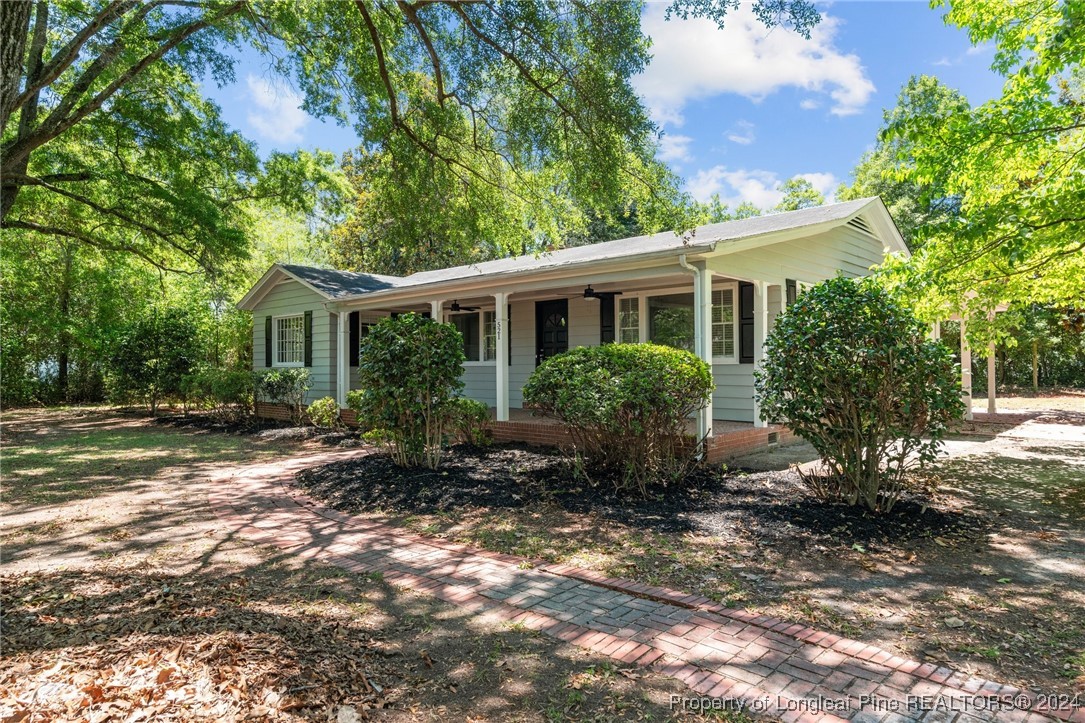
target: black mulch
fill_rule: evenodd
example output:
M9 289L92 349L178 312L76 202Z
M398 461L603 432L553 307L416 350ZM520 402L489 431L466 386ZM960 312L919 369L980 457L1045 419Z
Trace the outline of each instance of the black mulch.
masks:
M974 539L988 533L991 523L975 514L947 509L922 498L901 500L888 515L876 516L853 507L822 502L809 495L792 472L741 473L709 468L698 469L681 485L660 490L648 499L619 495L608 485L593 487L577 480L560 454L512 443L483 449L458 445L448 452L439 470L398 468L387 456L376 454L306 470L296 479L309 493L337 509L349 512L376 512L393 515L426 514L472 509L513 509L552 503L570 512L588 514L634 527L662 532L695 532L732 537L740 533L767 545L782 542L806 544L882 546L891 547L925 538Z
M356 430L333 429L310 426L298 426L286 421L251 416L238 419L228 420L203 411L186 414L169 414L154 418L155 423L176 428L196 430L237 435L251 435L265 441L286 440L311 440L330 446L352 446L356 443L360 445L359 436Z

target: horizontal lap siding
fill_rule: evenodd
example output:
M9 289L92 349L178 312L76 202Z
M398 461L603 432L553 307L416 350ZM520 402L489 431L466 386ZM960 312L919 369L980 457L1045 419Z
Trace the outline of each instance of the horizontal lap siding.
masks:
M511 408L520 408L523 404L522 390L535 367L535 303L531 301L516 302L514 298L510 305L512 349L512 357L509 372L509 402Z
M842 274L853 277L867 275L871 266L883 261L883 242L849 227L841 227L825 233L719 257L710 261L710 268L722 275L781 283L788 278L812 283ZM714 419L753 422L754 392L753 365L747 364L713 365L713 375L716 388L713 394ZM778 299L782 290L773 289L769 296L769 324L780 310Z
M490 406L496 406L496 393L495 364L465 365L461 379L464 383L463 396L483 402Z
M713 419L720 420L746 422L754 422L754 411L753 397L754 393L753 372L754 368L752 364L715 364L713 368L713 380L716 387L712 395L713 405Z
M313 365L310 369L312 386L306 396L307 403L326 396L335 396L334 345L334 332L337 322L336 317L324 309L324 300L320 295L296 281L290 280L278 284L263 297L253 312L253 368L258 371L265 369L265 330L264 317L269 316L286 316L312 311L313 317Z
M881 263L883 259L883 242L849 227L841 227L818 235L774 244L715 258L710 261L710 268L724 275L778 282L788 278L809 282L832 278L841 273L851 277L867 275L871 266Z

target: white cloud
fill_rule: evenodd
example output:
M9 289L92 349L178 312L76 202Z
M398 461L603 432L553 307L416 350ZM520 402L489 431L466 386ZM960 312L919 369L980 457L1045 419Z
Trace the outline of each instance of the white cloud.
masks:
M249 74L246 79L249 97L252 105L247 116L247 121L259 135L276 142L285 143L296 143L302 140L301 130L312 119L301 107L302 99L300 95L283 83L273 82Z
M969 47L966 51L966 55L973 56L983 54L994 50L994 43L984 43L979 45Z
M736 93L758 101L785 87L793 87L828 96L834 115L851 115L863 110L875 90L858 56L841 52L834 45L840 19L824 14L808 40L792 30L781 28L768 29L755 18L750 4L745 3L728 15L724 30L708 19L664 20L665 3L649 3L643 17L643 29L653 40L653 59L646 71L635 79L635 87L644 98L655 120L662 124L681 125L683 109L688 102L725 93Z
M814 110L821 106L817 100L808 98L801 101L800 104L800 108L804 110Z
M731 170L724 166L717 166L696 172L687 182L687 188L696 200L706 201L714 194L719 194L722 201L733 209L743 202L749 202L763 209L769 209L778 204L784 195L778 188L784 179L774 172L763 170L736 169ZM797 175L807 180L831 202L838 180L832 173L812 172Z
M754 124L744 120L739 120L733 129L727 132L726 136L728 140L741 145L749 145L754 142L756 137Z
M690 160L691 157L689 147L693 140L691 137L682 135L674 135L665 133L662 137L660 143L660 149L658 153L658 158L664 162L677 162Z

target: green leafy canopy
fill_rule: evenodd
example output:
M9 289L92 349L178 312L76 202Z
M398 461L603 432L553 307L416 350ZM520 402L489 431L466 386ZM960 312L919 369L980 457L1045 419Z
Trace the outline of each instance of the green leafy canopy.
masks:
M992 68L1007 78L1001 96L974 108L962 102L930 104L918 103L892 118L884 138L898 145L899 176L936 197L956 199L960 212L935 220L918 234L922 245L910 262L889 263L888 281L904 288L926 318L943 318L951 311L967 310L975 319L1003 303L1080 304L1085 297L1085 99L1082 89L1082 63L1085 58L1085 6L1078 2L959 0L932 4L946 9L946 22L967 30L973 44L993 43L996 51ZM933 82L918 78L908 87L918 89Z

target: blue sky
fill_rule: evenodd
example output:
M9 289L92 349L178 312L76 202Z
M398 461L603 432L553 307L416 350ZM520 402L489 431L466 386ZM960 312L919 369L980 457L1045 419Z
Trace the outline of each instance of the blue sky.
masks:
M881 124L883 109L894 105L900 87L913 74L932 74L965 93L972 103L980 103L999 94L1002 80L988 69L993 52L991 47L972 47L964 32L944 25L940 13L921 2L865 2L836 2L820 6L823 20L809 40L783 29L768 30L755 21L747 5L730 15L723 31L707 20L664 21L665 2L648 4L644 16L644 29L653 39L653 62L635 84L664 133L660 156L684 179L687 189L702 201L717 192L732 206L744 200L766 208L779 200L778 183L801 174L828 195L845 179L862 153L870 147ZM222 107L225 120L258 143L261 151L321 148L339 153L355 145L354 130L311 118L298 108L299 96L275 78L259 58L245 54L239 63L236 84L207 90Z

